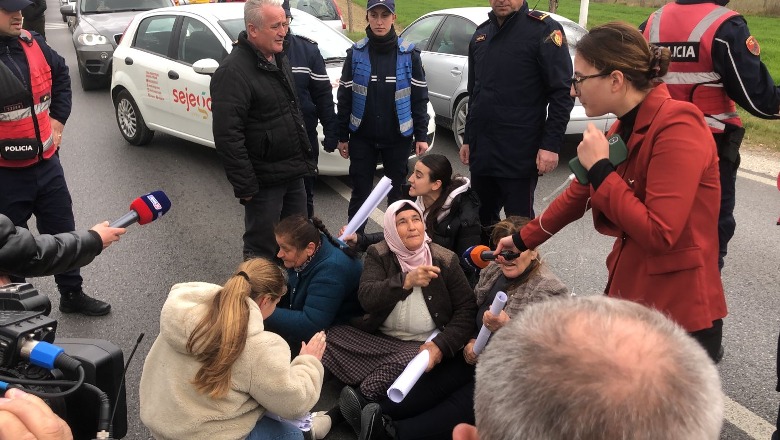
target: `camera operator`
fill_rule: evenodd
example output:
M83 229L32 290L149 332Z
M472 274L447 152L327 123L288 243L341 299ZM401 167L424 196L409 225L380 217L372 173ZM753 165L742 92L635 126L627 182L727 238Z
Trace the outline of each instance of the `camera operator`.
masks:
M5 397L0 398L0 440L10 440L32 438L38 440L72 440L73 436L68 425L49 408L44 401L37 397L26 393L18 389L10 389L5 393Z
M113 228L108 226L108 222L99 223L88 231L70 232L53 235L43 235L35 236L27 229L15 226L9 218L0 213L0 285L10 282L9 274L22 277L52 275L87 265L104 249L114 242L119 240L119 236L126 232L126 228Z

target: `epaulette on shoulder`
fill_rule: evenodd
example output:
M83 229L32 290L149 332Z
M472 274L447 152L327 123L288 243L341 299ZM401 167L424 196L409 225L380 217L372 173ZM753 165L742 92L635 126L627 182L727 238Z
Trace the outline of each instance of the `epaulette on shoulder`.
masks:
M528 16L532 18L540 21L544 21L546 19L550 16L550 12L536 10L532 10L527 13Z
M307 41L315 45L319 44L314 40L308 37L300 35L295 35L299 38Z

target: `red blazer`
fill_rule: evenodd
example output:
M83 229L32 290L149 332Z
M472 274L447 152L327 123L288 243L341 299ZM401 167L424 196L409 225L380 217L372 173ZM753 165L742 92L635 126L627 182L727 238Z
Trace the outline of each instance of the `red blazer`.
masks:
M607 261L609 277L605 291L609 296L631 300L662 311L690 332L710 328L713 321L727 315L724 293L717 264L718 248L718 234L717 227L720 199L718 160L715 143L700 111L690 103L672 100L664 83L653 89L641 104L628 145L628 159L606 178L597 191L575 180L544 212L521 231L522 240L530 249L538 246L566 225L582 217L588 208L592 208L594 226L600 233L617 238ZM609 134L620 132L620 121L611 127Z

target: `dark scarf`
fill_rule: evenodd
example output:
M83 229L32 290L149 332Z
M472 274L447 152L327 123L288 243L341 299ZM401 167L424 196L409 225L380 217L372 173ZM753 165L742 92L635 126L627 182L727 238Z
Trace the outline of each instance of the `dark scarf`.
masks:
M624 142L628 144L630 136L633 130L641 103L635 107L624 115L618 118L621 123L621 129L620 134Z
M370 47L379 52L389 52L395 50L397 43L397 35L393 25L392 24L389 32L383 37L376 36L372 31L368 25L366 28L366 34L368 38Z

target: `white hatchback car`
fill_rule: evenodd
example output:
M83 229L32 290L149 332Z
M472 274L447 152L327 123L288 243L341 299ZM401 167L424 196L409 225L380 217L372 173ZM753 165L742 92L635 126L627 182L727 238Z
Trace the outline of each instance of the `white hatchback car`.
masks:
M404 40L412 42L422 51L422 58L425 69L429 92L429 98L440 123L453 131L457 145L461 146L468 107L467 85L468 77L468 47L477 26L487 20L490 7L467 7L434 11L426 14L414 21L400 34ZM589 123L593 123L605 132L615 120L614 114L597 117L588 117L577 99L570 115L570 120L566 130L566 135L581 135ZM575 45L588 31L576 23L558 14L549 14L563 26L573 63Z
M139 14L132 20L114 53L111 93L120 132L131 145L143 145L150 142L155 130L213 148L211 101L209 87L211 76L218 64L232 50L232 43L245 28L243 17L244 3L214 3L163 8ZM345 36L307 13L292 8L291 32L317 41L333 86L334 98L346 53L353 43ZM342 159L338 152L328 153L319 145L314 147L320 148L318 169L321 175L348 175L349 160ZM433 107L429 104L429 137L432 146L435 129ZM318 129L320 142L323 138L321 125Z

